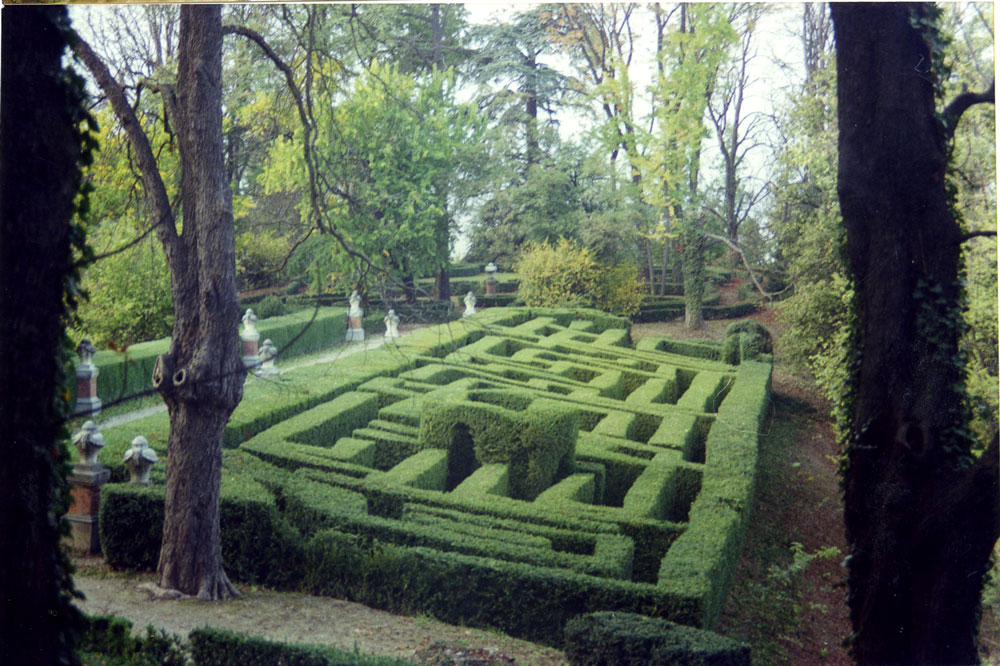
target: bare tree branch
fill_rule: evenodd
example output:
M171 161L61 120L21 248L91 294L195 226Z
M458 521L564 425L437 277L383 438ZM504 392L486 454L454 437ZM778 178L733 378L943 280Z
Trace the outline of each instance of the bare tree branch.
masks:
M962 116L968 109L977 104L984 103L995 104L995 96L994 92L995 80L984 93L976 93L967 91L962 93L951 102L946 108L944 112L945 120L947 124L947 134L949 137L953 135Z
M781 294L784 290L772 293L765 290L759 282L756 277L753 269L750 265L742 249L728 238L708 232L704 232L705 236L716 241L724 243L739 254L755 286L761 295L770 300L775 296Z
M974 231L963 234L959 239L959 243L963 243L977 237L997 237L997 231L993 230L981 230L979 231Z
M169 262L173 262L179 238L168 195L160 174L148 140L135 113L129 104L121 87L112 76L108 68L87 42L73 31L71 35L73 52L90 71L110 102L124 129L134 152L152 209L154 222L153 226L163 246Z

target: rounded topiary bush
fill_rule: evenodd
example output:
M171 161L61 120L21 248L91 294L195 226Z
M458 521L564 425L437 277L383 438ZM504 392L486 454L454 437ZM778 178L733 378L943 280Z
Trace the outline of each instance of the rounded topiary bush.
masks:
M279 316L286 314L286 307L280 298L275 295L268 295L256 304L255 312L260 319Z
M772 353L773 349L772 339L769 331L761 323L751 320L743 320L729 325L726 330L726 334L722 356L724 361L734 365L738 364L743 360L752 360L759 359L762 355Z

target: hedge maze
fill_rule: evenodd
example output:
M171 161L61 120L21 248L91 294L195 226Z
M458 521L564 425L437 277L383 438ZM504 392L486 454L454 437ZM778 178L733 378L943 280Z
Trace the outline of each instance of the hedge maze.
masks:
M645 339L632 349L626 320L587 310L496 309L462 321L416 332L392 347L347 358L336 365L290 372L286 386L250 387L227 432L223 487L223 555L228 571L238 579L332 594L401 612L424 612L450 622L495 627L524 638L559 644L567 620L591 611L629 611L710 629L717 619L738 557L753 496L759 433L768 408L771 365L758 331L740 328L725 345ZM155 566L163 487L107 486L101 517L102 542L108 562L125 568ZM115 468L122 448L144 425L138 422L107 431L106 463ZM150 422L151 443L163 452L165 433ZM140 525L141 538L125 529Z

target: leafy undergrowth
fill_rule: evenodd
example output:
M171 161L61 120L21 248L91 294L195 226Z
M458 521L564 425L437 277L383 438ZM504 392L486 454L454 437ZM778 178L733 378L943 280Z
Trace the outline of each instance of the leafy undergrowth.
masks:
M755 665L852 664L842 643L851 630L845 601L844 572L840 566L846 549L837 470L838 446L829 424L828 407L805 379L789 372L782 358L779 332L772 313L766 309L751 317L766 326L775 338L775 365L772 389L772 413L762 440L756 500L742 556L717 632L750 643ZM723 339L725 329L733 321L707 321L701 331L687 331L680 322L633 326L633 339L654 335Z
M772 311L765 309L750 317L768 327L775 339L775 362L772 391L773 411L762 444L756 502L739 566L717 632L750 643L756 665L789 664L795 666L852 664L845 643L851 629L846 601L846 571L841 567L846 551L838 470L839 447L830 425L829 407L808 379L792 372L782 355L780 327ZM995 565L983 597L984 605L979 637L983 665L1000 666L1000 565ZM707 321L701 331L688 331L680 321L633 326L633 340L648 336L692 337L722 340L729 321ZM1000 563L1000 543L993 558Z

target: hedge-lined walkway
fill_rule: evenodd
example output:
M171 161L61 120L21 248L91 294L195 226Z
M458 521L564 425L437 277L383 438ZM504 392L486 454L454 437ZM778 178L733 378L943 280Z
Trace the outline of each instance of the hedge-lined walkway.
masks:
M373 609L363 605L333 598L280 592L239 585L242 595L236 600L214 603L194 601L152 601L140 585L155 581L154 574L110 574L100 558L75 559L78 569L73 578L77 588L85 594L86 600L76 602L77 606L89 614L115 614L133 622L135 630L143 632L147 624L185 638L192 629L208 626L242 632L274 640L332 646L352 651L356 648L365 654L418 660L418 654L428 650L435 642L442 641L463 649L495 652L495 663L513 663L526 666L565 666L568 662L561 651L509 637L498 632L449 625L424 616L407 617Z

